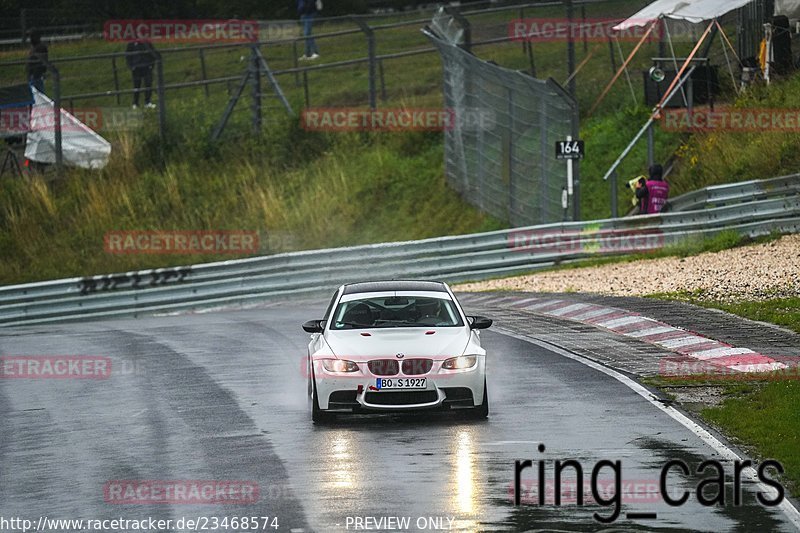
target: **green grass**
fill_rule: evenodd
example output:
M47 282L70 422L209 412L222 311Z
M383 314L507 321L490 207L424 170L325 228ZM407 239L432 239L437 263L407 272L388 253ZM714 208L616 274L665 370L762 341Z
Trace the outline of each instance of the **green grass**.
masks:
M780 462L785 470L785 477L789 484L789 489L796 494L800 486L800 412L797 408L800 403L800 380L786 380L744 387L738 385L728 394L728 398L719 406L702 409L702 416L744 445L754 451L759 458L771 458Z
M765 301L726 303L708 304L733 314L760 321L772 323L800 333L800 297L775 299Z
M675 397L671 391L677 388L703 388L711 386L722 390L722 401L717 405L686 405L688 409L724 434L758 461L772 459L780 462L785 471L781 478L782 483L789 493L797 497L800 492L800 411L796 408L800 403L800 383L795 374L795 379L765 375L751 376L745 381L741 379L716 379L707 381L691 378L656 378L644 379L645 383L660 388L668 397Z
M765 178L799 172L800 168L800 133L767 131L747 132L718 132L693 134L679 149L680 163L673 179L673 192L678 194L710 185ZM734 104L741 108L800 109L800 77L796 76L774 83L770 87L755 86Z
M63 182L4 180L2 184L3 202L0 206L0 245L5 259L0 263L0 282L6 283L143 268L219 260L220 256L116 256L103 252L103 234L116 230L220 229L258 231L267 247L261 253L338 246L388 240L402 240L496 229L501 225L460 201L447 187L438 166L441 156L441 144L427 134L371 135L313 135L288 125L263 143L243 141L244 145L217 149L213 157L196 156L204 165L194 164L191 156L160 169L136 157L134 148L130 159L116 158L101 172L76 172ZM208 147L194 146L186 149L196 154Z
M701 292L683 292L681 293L668 293L651 295L650 297L668 300L682 301L709 308L719 309L729 313L753 320L775 324L796 332L800 334L800 297L780 298L775 298L756 301L734 301L726 302L704 299Z
M703 387L707 386L722 387L725 400L719 405L701 408L698 414L725 434L731 437L759 459L771 458L779 461L785 469L784 484L796 497L800 492L800 412L797 408L800 403L800 381L795 367L785 376L779 372L709 380L701 378L661 378L647 381L668 393L671 388L685 386ZM800 333L800 297L751 301L724 302L703 300L701 294L683 293L656 295L663 299L681 300L705 307L720 309L745 318L772 323Z
M8 177L0 178L0 246L5 254L0 269L0 284L211 260L219 257L193 256L112 256L102 253L102 235L108 230L145 229L241 229L261 231L266 252L418 238L502 228L503 224L477 212L448 189L443 179L442 134L409 132L374 135L308 133L283 116L283 111L268 109L260 138L250 132L249 97L240 102L219 145L208 139L228 100L233 84L167 92L168 139L164 145L158 138L154 113L145 114L145 126L130 132L103 132L114 144L110 166L99 172L72 170L66 180L49 183L36 178L24 183ZM592 117L584 116L582 134L590 151L581 169L583 219L609 217L609 184L599 179L647 117L647 110L633 101L623 78ZM437 53L384 61L386 96L380 107L441 107L441 61ZM60 63L66 107L128 106L130 97L103 96L75 100L68 97L114 88L112 61L108 59ZM309 72L310 106L364 106L367 94L367 68L363 65ZM578 99L584 115L613 73L607 45L577 44L578 62L593 54L578 76ZM356 28L351 22L324 23L315 28L324 63L366 56L366 42L363 33L329 37L320 34ZM196 49L183 47L176 53L164 53L167 83L194 81L201 79L200 57ZM389 53L429 46L418 25L377 31L377 53ZM205 57L208 78L241 75L246 66L244 48L208 50ZM566 79L564 43L535 43L534 48L537 76ZM531 67L520 42L473 47L477 56L513 69L527 70ZM507 35L507 23L520 14L511 11L471 16L474 41ZM123 50L122 44L91 39L51 45L51 59ZM620 212L626 212L624 181L645 171L645 148L641 143L619 169ZM625 16L642 6L640 1L621 0L587 7L587 17ZM290 45L264 45L263 52L274 69L292 68L294 52ZM290 74L278 79L296 111L305 105L303 89ZM657 135L656 158L666 160L680 141L678 134ZM0 85L22 81L23 66L0 66ZM647 43L631 68L635 70L646 68L658 45ZM525 13L524 17L563 17L562 8L543 8ZM672 185L675 191L694 188L691 173L680 174ZM130 87L129 72L120 58L117 63L120 88ZM25 57L25 50L0 50L0 62ZM629 52L635 43L622 43L623 54ZM420 17L413 13L402 16L406 20Z

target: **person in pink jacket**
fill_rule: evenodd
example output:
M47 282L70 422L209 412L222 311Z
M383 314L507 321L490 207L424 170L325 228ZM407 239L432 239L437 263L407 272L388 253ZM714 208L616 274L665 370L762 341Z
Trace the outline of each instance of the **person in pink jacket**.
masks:
M639 214L653 214L661 212L666 204L669 194L669 184L663 180L663 167L658 164L650 166L649 173L650 177L643 186L636 189L636 196L639 200L640 208Z

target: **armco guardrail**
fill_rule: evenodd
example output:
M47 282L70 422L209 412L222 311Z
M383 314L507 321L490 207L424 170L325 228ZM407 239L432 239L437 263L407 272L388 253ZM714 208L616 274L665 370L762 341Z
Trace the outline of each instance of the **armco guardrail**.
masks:
M559 223L485 233L423 240L291 253L214 263L0 287L0 324L8 326L100 318L140 316L156 313L261 301L271 298L327 292L344 282L385 278L436 278L454 282L527 272L592 256L637 252L656 249L685 240L731 230L752 236L800 231L800 192L788 183L797 176L731 186L711 188L693 194L684 204L726 203L722 206L646 216L586 222ZM756 191L761 199L750 201Z
M724 205L753 201L783 195L791 195L800 193L800 174L786 176L763 180L755 180L744 182L707 187L674 198L669 201L672 211L685 211L699 209L712 206L716 207Z

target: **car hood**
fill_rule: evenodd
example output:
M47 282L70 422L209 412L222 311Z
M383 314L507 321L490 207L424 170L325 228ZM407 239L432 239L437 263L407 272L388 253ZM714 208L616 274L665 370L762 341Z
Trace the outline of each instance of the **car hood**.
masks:
M360 361L388 357L395 358L398 353L402 353L406 357L424 357L438 359L462 355L470 337L470 330L466 328L438 328L434 329L418 328L395 328L391 329L368 329L369 336L361 335L367 331L362 330L326 331L325 339L334 354L339 358ZM435 333L425 334L431 331Z

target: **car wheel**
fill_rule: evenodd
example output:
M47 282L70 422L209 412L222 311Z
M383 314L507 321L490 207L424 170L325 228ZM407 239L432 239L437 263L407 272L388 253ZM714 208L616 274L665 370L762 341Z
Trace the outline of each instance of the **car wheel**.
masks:
M312 405L312 423L319 424L328 422L334 419L336 416L319 408L318 396L315 379L312 373L311 381L312 393L311 401Z
M473 419L484 419L488 417L489 409L489 402L488 398L487 385L485 380L484 383L484 387L483 400L482 404L473 408L469 413L469 417Z

